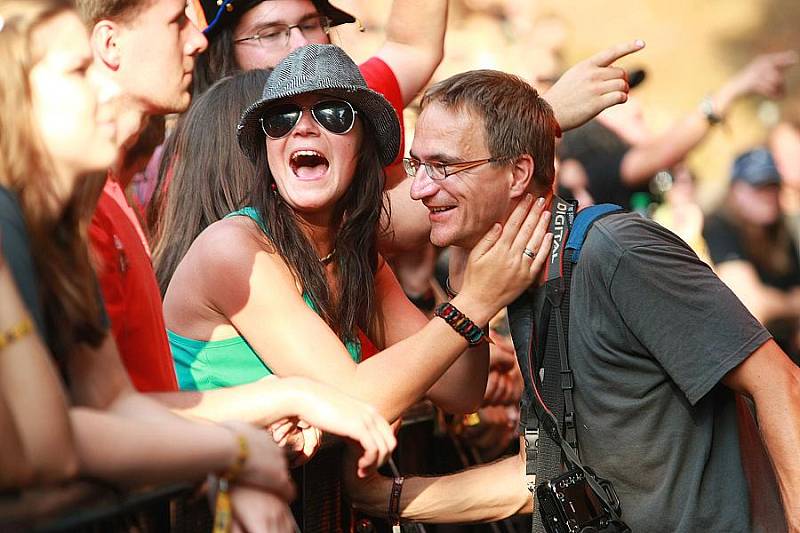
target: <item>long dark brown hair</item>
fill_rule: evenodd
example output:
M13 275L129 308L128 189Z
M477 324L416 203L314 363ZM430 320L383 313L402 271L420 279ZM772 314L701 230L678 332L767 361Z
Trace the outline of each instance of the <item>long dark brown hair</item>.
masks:
M164 149L160 174L151 212L158 212L154 226L155 236L154 259L157 279L163 296L175 270L197 236L207 227L231 212L248 205L249 196L255 186L256 174L253 164L241 151L236 143L236 126L243 109L260 97L270 71L264 70L252 70L219 80L193 103L189 111L182 117Z
M68 200L58 199L52 181L54 173L51 161L34 126L29 78L31 70L39 59L33 51L32 33L42 24L56 16L75 8L70 0L17 0L1 2L0 12L5 24L0 34L0 64L4 73L0 78L0 185L15 193L21 206L31 244L31 251L38 276L38 286L48 332L51 336L47 339L53 353L62 361L75 345L84 342L97 347L107 335L101 313L98 288L87 245L88 226L105 179L102 175L81 178Z
M259 178L252 198L254 206L264 221L271 241L277 252L287 264L308 296L312 299L325 322L344 340L354 340L358 328L373 335L373 339L380 338L376 313L375 278L378 264L377 241L376 235L381 213L384 208L384 174L371 126L367 121L363 121L364 133L353 180L343 196L334 207L333 223L336 228L334 243L334 260L338 283L335 302L326 278L325 269L316 254L314 247L303 232L298 217L273 188L275 182L268 165L266 150L260 152L256 164Z
M230 26L224 26L209 40L207 49L197 56L193 77L193 95L197 97L206 91L217 81L224 77L229 76L241 71L236 61L234 50L233 35L234 28Z

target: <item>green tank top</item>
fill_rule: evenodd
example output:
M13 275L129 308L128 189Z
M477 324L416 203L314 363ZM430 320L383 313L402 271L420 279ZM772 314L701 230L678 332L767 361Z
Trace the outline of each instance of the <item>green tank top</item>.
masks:
M179 387L183 390L204 390L246 384L270 375L271 371L244 338L240 336L214 341L206 341L193 339L182 336L168 329L167 334L175 366ZM257 211L250 206L228 214L225 218L236 216L246 216L254 220L266 235L266 228ZM355 363L361 361L361 346L358 340L348 341L344 344ZM306 304L317 313L318 311L313 301L305 291L302 296Z

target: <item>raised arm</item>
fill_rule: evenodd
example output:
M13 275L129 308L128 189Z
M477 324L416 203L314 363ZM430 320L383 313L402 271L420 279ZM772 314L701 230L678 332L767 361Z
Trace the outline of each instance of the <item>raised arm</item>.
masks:
M685 158L689 152L699 144L710 130L711 124L705 112L699 107L677 121L664 132L649 139L642 144L636 144L626 153L621 165L622 180L627 186L632 187L645 183L658 171L671 167ZM760 95L769 98L777 98L783 95L785 88L785 71L797 62L797 54L793 51L759 55L738 72L719 89L708 98L706 106L716 115L723 119L733 104L742 97L753 95Z
M642 49L645 45L644 41L636 40L615 45L596 54L576 64L566 71L542 97L550 104L562 131L573 129L585 123L607 108L627 101L628 86L626 73L624 69L614 66L614 62L623 57Z
M800 456L797 452L800 448L800 370L771 339L758 349L724 378L723 383L734 390L752 397L755 404L757 418L777 479L788 523L792 532L800 532Z
M443 58L444 50L444 38L446 27L448 8L448 0L394 0L386 27L386 41L377 54L392 69L399 83L404 105L408 105L428 82Z

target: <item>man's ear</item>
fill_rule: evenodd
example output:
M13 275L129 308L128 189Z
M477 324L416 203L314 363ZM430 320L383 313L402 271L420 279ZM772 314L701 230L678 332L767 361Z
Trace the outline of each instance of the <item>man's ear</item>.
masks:
M527 192L528 188L533 177L535 163L531 155L527 154L522 154L515 159L512 164L512 178L510 190L510 195L511 199L520 197Z
M104 19L96 23L92 29L90 38L93 51L95 58L101 60L110 70L117 70L121 64L120 43L120 28L115 22Z

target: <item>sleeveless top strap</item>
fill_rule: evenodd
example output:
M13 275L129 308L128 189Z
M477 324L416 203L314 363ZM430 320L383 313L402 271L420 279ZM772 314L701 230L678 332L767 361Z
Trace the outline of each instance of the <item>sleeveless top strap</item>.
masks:
M256 222L263 232L269 237L269 233L264 222L262 218L258 212L253 206L247 206L240 209L227 214L222 218L231 218L237 216L244 216L250 218L255 222Z

